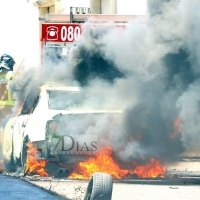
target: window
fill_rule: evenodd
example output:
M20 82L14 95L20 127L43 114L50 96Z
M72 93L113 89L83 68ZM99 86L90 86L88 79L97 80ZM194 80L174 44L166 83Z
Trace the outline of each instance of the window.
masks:
M82 93L80 92L62 91L48 91L49 95L49 108L55 110L67 110L73 108L81 107L83 103L84 99L84 97Z
M22 115L26 114L30 114L34 109L36 105L35 104L38 99L39 93L40 92L38 88L32 88L25 99L23 104L22 109L20 114Z
M97 91L93 91L83 90L78 92L72 91L58 91L53 90L55 91L47 91L49 95L49 100L48 105L49 103L49 109L56 110L110 110L114 109L115 110L119 110L119 108L116 103L111 103L109 96L105 96L100 93L102 92ZM112 107L111 109L111 105L113 105Z

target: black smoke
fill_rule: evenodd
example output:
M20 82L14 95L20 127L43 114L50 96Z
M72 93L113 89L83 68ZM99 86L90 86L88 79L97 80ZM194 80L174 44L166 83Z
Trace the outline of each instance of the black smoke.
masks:
M195 88L198 92L199 69L199 58L197 45L200 41L197 33L199 16L196 7L200 8L200 4L196 1L188 2L184 0L148 0L148 17L146 25L134 20L130 21L126 29L112 28L107 23L104 28L85 25L85 30L79 45L72 50L70 60L74 69L74 77L82 84L87 84L92 87L102 88L104 95L111 99L113 103L117 100L124 109L123 119L124 138L117 141L113 148L117 151L120 158L127 161L143 158L149 159L151 157L171 159L175 158L186 150L198 149L197 142L200 138L197 134L199 131L199 127L194 125L199 118L199 99L195 94ZM170 138L177 128L174 123L178 118L182 122L178 125L181 131L172 140ZM111 97L106 87L101 87L101 81L94 81L101 79L103 84L112 83L111 90L115 94ZM126 145L120 150L116 147L125 142ZM192 115L187 116L186 110L193 110Z
M45 67L42 80L61 81L66 82L69 80L83 86L83 90L89 95L93 95L97 98L89 104L95 104L101 107L123 109L121 126L116 129L109 130L109 125L105 123L101 126L94 126L92 130L96 130L99 134L107 132L107 138L102 138L103 141L108 142L116 153L116 155L122 162L131 162L135 160L148 160L152 157L170 159L175 158L185 151L197 155L199 151L200 133L200 77L200 49L199 51L200 41L199 33L200 27L200 14L199 16L200 3L196 0L189 1L185 0L148 0L148 13L145 25L135 20L131 20L125 28L119 27L115 27L116 24L93 25L89 22L83 25L83 33L77 45L71 48L67 60L57 63L56 58ZM177 129L175 121L179 118L180 122ZM174 138L170 136L177 132Z
M123 71L118 69L114 64L112 60L108 60L105 56L103 51L101 50L105 45L103 39L108 32L112 28L108 25L105 26L107 27L91 27L89 24L90 28L86 28L86 29L83 35L85 41L81 42L74 50L70 58L73 63L74 67L74 72L73 70L74 78L78 81L79 81L81 85L87 85L89 80L94 80L92 79L99 78L108 81L111 83L117 78L120 78L124 76Z

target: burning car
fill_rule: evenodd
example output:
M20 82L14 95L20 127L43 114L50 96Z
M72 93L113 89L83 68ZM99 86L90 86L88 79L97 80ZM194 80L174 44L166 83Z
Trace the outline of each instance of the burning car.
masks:
M34 159L37 160L41 160L44 166L50 161L57 161L65 166L85 160L85 158L92 157L98 149L97 144L98 131L95 131L96 126L100 127L105 120L110 122L114 126L115 126L117 119L123 111L119 110L100 110L91 106L89 97L84 93L80 87L70 87L63 84L55 83L46 83L40 87L35 87L31 88L22 105L20 113L16 116L10 118L6 124L3 135L2 146L2 151L5 170L8 172L16 170L18 166L24 167L27 163L27 150L29 155L31 155L35 148ZM67 168L56 167L54 169L61 173ZM95 96L91 97L94 101ZM31 159L33 160L33 155Z

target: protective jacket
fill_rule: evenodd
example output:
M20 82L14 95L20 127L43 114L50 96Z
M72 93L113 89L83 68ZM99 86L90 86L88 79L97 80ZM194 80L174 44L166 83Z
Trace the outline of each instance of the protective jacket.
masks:
M2 124L1 123L4 118L11 113L12 109L12 108L14 105L14 100L13 100L11 91L9 90L7 86L8 82L7 78L6 77L8 70L2 70L2 72L0 72L0 128Z

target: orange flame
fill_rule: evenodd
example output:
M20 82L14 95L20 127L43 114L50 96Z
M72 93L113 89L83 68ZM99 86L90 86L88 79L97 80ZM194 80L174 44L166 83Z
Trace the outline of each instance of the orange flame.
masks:
M17 110L17 114L19 114L22 108L22 104L19 104Z
M177 135L181 133L181 127L180 129L181 120L182 119L178 118L174 121L174 132L170 135L170 139L172 139L176 137Z
M36 147L34 147L33 143L28 143L27 146L28 146L27 155L26 165L25 174L31 174L36 173L38 175L47 177L49 173L45 172L44 167L46 166L47 160L39 160L37 159L37 155L38 151Z
M106 148L99 152L96 158L89 158L87 162L80 162L79 165L82 172L79 174L74 172L68 177L70 178L89 179L91 175L95 172L102 172L110 174L114 178L120 179L121 178L125 176L128 172L128 170L121 170L119 167L110 156L112 152L111 148Z
M159 162L159 161L154 158L151 158L150 161L150 163L145 164L147 165L142 166L138 166L138 163L135 163L133 164L137 167L135 169L131 171L131 174L137 174L137 177L140 178L151 178L164 177L164 175L166 171L166 167Z
M111 156L112 151L111 148L106 148L108 149L104 149L97 154L95 158L89 158L88 161L84 162L80 162L76 172L74 172L68 177L70 178L83 179L89 179L94 172L102 172L110 174L113 178L117 179L126 178L130 175L137 174L138 179L139 178L154 178L159 176L160 177L164 177L165 171L166 171L166 167L162 165L161 164L160 162L153 158L151 159L149 163L143 166L139 166L135 161L133 168L135 167L135 169L133 170L120 169L120 168Z

